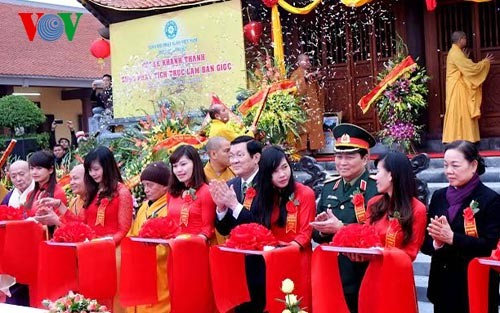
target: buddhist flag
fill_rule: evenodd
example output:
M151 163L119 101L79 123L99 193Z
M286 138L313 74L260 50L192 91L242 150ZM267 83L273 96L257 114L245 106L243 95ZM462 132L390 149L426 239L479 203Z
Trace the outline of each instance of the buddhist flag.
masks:
M360 99L358 105L362 110L365 114L369 109L372 103L376 101L386 88L393 84L396 80L404 74L417 66L412 57L408 55L403 61L396 65L378 85L367 94Z

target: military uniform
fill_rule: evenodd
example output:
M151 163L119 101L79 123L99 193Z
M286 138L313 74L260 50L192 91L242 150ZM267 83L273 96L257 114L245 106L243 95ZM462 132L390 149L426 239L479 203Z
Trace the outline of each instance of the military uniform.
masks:
M364 195L365 203L365 210L369 200L377 194L376 181L370 176L369 171L366 169L361 175L353 181L347 183L343 178L339 176L329 181L325 182L317 209L317 214L328 211L326 209L331 209L333 214L341 221L345 224L358 223L358 221L352 201L353 195L359 192ZM345 256L341 254L339 256L339 266L343 289L347 304L351 312L357 312L358 295L361 282L368 264L365 262L353 262ZM356 153L363 149L367 151L370 147L374 146L375 142L374 138L367 132L363 129L357 126L349 124L341 124L334 128L334 136L336 139L336 153ZM317 230L313 230L313 240L319 243L331 242L334 234L320 234Z

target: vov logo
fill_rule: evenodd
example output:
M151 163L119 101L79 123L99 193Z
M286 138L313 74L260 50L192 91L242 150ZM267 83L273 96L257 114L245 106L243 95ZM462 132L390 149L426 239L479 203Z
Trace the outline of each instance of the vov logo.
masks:
M51 14L27 12L25 13L18 13L24 26L29 41L33 41L37 32L40 38L46 41L54 41L59 39L65 31L68 41L72 41L74 37L80 18L83 13L74 13L76 17L74 24L71 18L72 13L63 13ZM36 21L33 20L33 15L36 15Z

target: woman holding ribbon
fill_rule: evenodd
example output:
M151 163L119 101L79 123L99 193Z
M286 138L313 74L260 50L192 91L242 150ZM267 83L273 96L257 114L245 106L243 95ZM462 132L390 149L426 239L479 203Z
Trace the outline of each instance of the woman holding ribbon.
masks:
M445 146L444 163L444 171L449 183L448 187L438 190L433 195L429 209L429 219L428 230L422 250L426 254L432 256L427 296L434 305L434 312L448 312L465 313L469 312L469 300L467 282L468 265L474 257L488 257L496 246L500 235L500 196L481 182L479 176L485 172L485 166L476 146L471 142L459 140ZM489 312L498 312L498 274L491 271L489 282Z

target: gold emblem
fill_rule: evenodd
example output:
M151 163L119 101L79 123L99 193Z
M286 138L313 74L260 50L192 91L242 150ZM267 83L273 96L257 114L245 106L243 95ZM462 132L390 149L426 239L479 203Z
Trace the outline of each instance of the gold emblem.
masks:
M350 143L350 136L346 133L342 135L341 138L340 142L344 144L346 144Z

